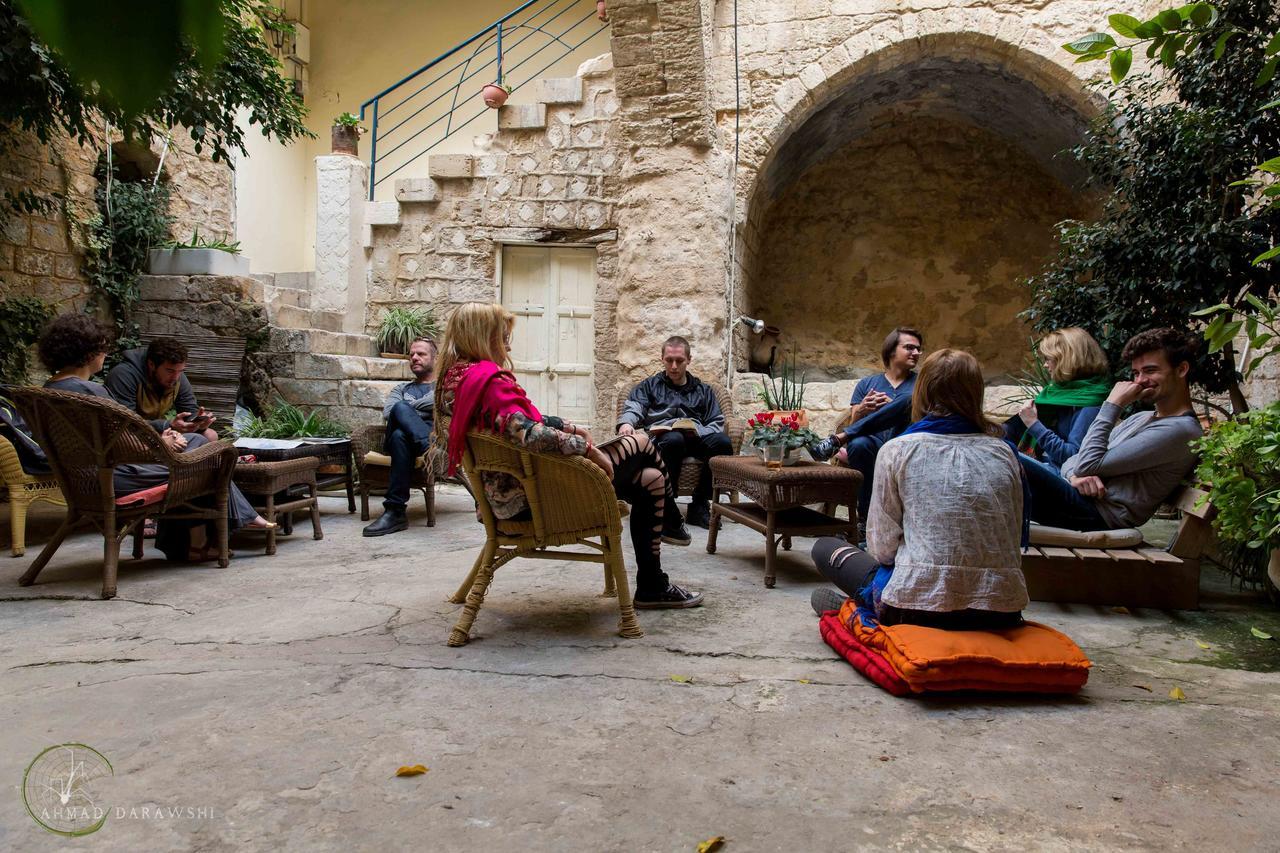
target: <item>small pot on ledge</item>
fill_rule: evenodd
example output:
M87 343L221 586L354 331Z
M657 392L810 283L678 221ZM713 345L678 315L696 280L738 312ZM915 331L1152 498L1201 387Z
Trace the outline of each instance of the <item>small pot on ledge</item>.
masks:
M486 84L483 88L481 94L483 100L487 107L493 109L497 109L504 105L508 98L511 90L506 85L495 82Z
M353 126L341 124L334 124L331 129L331 149L333 154L344 154L358 158L358 144L361 129L357 126Z

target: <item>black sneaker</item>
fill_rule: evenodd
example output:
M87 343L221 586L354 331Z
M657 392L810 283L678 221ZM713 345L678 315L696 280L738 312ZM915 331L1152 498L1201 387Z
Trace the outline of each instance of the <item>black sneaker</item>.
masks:
M811 596L811 605L815 613L820 616L829 611L837 611L841 608L848 597L838 590L830 587L822 587L814 590Z
M375 521L363 529L362 533L363 537L376 537L406 530L408 526L407 516L404 510L384 509L383 514Z
M703 602L703 593L686 590L674 584L669 584L666 590L655 594L645 594L637 593L633 599L634 607L638 609L677 609L701 606Z
M691 544L691 536L684 524L683 520L677 520L672 524L664 524L664 528L661 536L661 541L668 544L683 546L687 546ZM678 513L675 519L679 519Z
M814 460L819 462L828 460L835 455L841 446L836 440L836 436L832 435L808 447L808 451Z
M687 524L706 529L709 529L711 517L711 513L709 501L695 501L690 504L685 516L685 520Z

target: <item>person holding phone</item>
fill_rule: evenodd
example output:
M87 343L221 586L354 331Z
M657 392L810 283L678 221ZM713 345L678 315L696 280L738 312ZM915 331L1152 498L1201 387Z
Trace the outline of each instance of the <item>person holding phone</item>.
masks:
M131 349L122 353L121 360L108 374L104 383L112 398L120 404L132 409L151 422L159 433L170 430L180 434L198 433L211 441L217 440L217 434L211 427L215 416L199 405L189 382L184 374L188 359L187 346L172 337L157 337L147 347ZM172 420L166 420L165 415L171 411L177 412Z

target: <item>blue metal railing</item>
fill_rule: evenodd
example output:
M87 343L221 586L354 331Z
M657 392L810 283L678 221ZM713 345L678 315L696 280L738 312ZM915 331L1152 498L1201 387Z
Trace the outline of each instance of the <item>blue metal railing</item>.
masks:
M478 96L482 86L490 82L505 82L514 92L592 40L608 26L596 19L596 0L528 0L502 18L364 102L360 112L362 121L371 112L369 198L374 199L378 185L388 180L489 111Z

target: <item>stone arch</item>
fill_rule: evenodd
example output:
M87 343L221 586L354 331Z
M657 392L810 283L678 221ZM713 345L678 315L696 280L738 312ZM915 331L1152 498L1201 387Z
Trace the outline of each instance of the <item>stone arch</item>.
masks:
M855 34L777 89L772 103L750 121L738 178L739 283L734 307L778 324L811 323L809 328L792 330L802 360L838 379L876 368L879 337L896 322L929 322L948 310L958 323L985 326L999 342L946 327L928 343L973 348L995 374L1015 369L1025 350L1025 331L1014 316L1026 303L1014 280L1032 272L1051 244L1053 222L1092 214L1096 201L1083 191L1085 176L1071 160L1054 156L1078 142L1086 123L1100 112L1102 99L1090 93L1046 36L1041 43L1014 43L1000 37L1009 20L994 13L958 22L955 17L972 9L907 15ZM869 160L873 180L882 151L897 151L895 161L928 164L941 182L964 183L937 159L948 151L968 152L954 166L982 170L976 150L987 149L1003 168L1027 172L1026 183L1041 192L1034 200L1019 190L1018 180L1000 180L998 207L961 248L936 245L945 258L926 259L880 284L863 267L845 281L844 308L867 294L884 309L861 312L850 349L832 342L841 308L825 309L835 295L827 292L846 270L826 269L826 280L793 281L795 268L769 241L819 228L789 222L780 231L778 218L822 219L805 209L834 197L839 203L841 173L818 175L835 158L853 164ZM905 213L906 220L945 216L945 204L934 212L926 199ZM1026 248L1009 256L973 250L984 243L990 247L1014 241ZM845 238L883 248L877 234L861 235L853 223ZM903 279L931 279L933 290L903 291ZM917 228L921 237L936 235L943 226L937 222ZM749 342L741 337L735 360L741 369ZM911 310L894 311L894 295L907 302ZM920 189L923 181L904 181L904 193ZM977 282L972 293L962 294L961 280ZM825 243L808 248L809 254L822 257ZM1012 229L1002 241L1002 221ZM867 189L851 181L849 191ZM804 356L816 340L817 352ZM892 213L881 203L884 218Z

